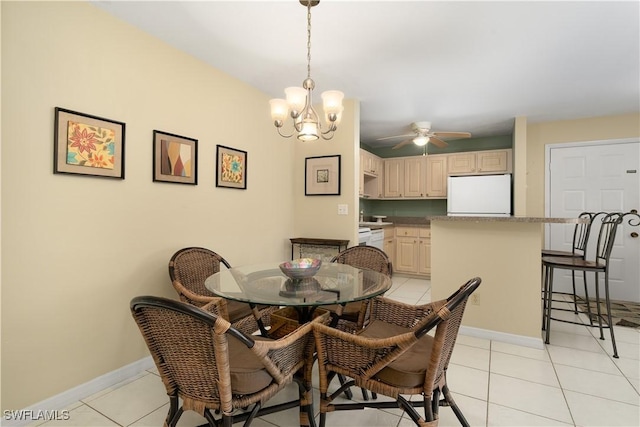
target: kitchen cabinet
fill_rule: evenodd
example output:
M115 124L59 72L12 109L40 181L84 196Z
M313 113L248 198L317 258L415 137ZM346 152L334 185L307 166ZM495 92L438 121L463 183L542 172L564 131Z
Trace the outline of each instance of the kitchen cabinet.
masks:
M384 163L384 198L399 198L403 196L404 192L404 159L386 159Z
M426 159L426 172L425 193L428 198L446 198L447 194L447 163L448 155L429 155Z
M395 266L395 229L392 227L384 227L384 235L383 250L387 255L394 266Z
M384 180L383 176L384 166L384 160L373 154L361 149L360 152L360 172L359 193L361 197L379 199L384 197Z
M491 150L472 152L457 153L448 155L448 175L469 175L507 173L512 171L512 149L505 149L503 150Z
M419 275L430 275L431 269L431 248L430 229L423 227L396 227L396 244L394 270L399 273L407 273Z
M384 162L385 169L384 178L384 198L425 198L425 187L426 165L425 157L420 156L418 157L399 158L387 159Z

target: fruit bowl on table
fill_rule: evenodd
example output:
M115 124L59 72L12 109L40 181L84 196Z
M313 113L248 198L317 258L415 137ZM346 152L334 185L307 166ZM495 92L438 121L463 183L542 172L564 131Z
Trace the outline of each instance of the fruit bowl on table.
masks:
M315 275L321 266L322 262L320 259L308 258L300 258L285 262L278 266L284 275L294 280L298 280L311 277Z

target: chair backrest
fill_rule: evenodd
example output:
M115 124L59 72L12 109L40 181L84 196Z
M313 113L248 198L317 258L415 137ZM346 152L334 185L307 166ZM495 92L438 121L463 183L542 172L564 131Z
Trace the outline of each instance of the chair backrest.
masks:
M588 244L593 223L596 218L601 215L606 215L606 212L599 212L595 213L591 212L583 212L578 215L578 219L585 219L588 221L581 223L577 223L574 228L572 253L579 254L585 259L587 255L587 244Z
M214 407L221 402L221 396L231 395L231 385L229 379L229 356L227 350L227 336L231 335L243 342L249 347L253 346L253 340L236 330L224 319L204 311L192 305L169 299L151 296L135 297L130 304L131 312L143 336L164 383L169 396L187 396L196 401L206 402ZM230 406L223 409L230 410Z
M390 276L392 275L392 264L389 258L385 252L373 246L354 246L341 252L330 261L350 265L357 268L366 268Z
M436 384L444 379L444 375L447 369L458 334L459 329L469 296L479 287L481 280L478 276L469 280L448 298L446 304L439 309L436 315L429 318L424 322L425 324L419 327L415 334L417 338L422 337L436 325L436 330L434 338L433 348L425 382L426 386Z
M608 265L608 263L615 240L617 232L617 226L623 222L624 214L620 212L608 213L603 217L600 226L596 250L596 261L603 264Z
M226 268L231 268L230 264L221 256L215 252L206 248L196 247L189 247L178 250L171 258L169 262L169 274L172 281L177 280L186 288L198 295L213 297L215 295L205 287L205 280L210 276L220 271L222 263Z

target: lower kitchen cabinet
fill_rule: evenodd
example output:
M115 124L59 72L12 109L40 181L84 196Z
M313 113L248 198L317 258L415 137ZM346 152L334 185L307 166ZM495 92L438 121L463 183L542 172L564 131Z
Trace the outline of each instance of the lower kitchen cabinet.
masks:
M386 227L384 230L384 235L383 250L387 255L392 263L394 269L395 271L395 237L394 228L390 227Z
M430 229L422 227L396 227L396 245L394 271L401 273L406 273L420 275L430 275L431 267L431 250Z

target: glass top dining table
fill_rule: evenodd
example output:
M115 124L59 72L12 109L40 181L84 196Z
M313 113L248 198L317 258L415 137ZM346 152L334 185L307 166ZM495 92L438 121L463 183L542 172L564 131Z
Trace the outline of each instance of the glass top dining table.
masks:
M269 263L236 267L218 272L206 279L205 286L214 294L227 299L262 305L304 307L315 307L323 305L339 304L368 299L383 294L391 287L391 277L368 269L361 269L338 263L324 263L313 277L297 280L289 279L279 268L279 263Z

